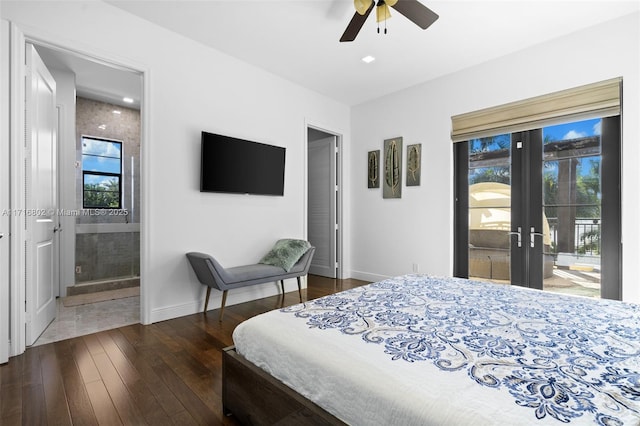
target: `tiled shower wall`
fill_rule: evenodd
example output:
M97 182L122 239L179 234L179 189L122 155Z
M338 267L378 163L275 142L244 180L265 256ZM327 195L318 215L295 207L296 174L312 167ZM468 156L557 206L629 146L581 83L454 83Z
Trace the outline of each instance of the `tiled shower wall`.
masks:
M76 283L81 283L91 281L116 279L135 276L139 276L139 266L140 262L139 249L139 232L111 232L107 233L76 233L76 265L81 265L81 272L76 274Z
M96 215L78 216L76 224L76 284L92 281L114 279L139 275L140 244L138 227L130 225L139 223L139 207L140 175L139 171L140 145L140 111L97 101L78 97L76 101L76 157L79 165L76 170L76 188L77 210L82 211L82 160L81 135L90 136L121 141L123 149L123 177L122 181L123 199L123 210L128 211L129 215Z

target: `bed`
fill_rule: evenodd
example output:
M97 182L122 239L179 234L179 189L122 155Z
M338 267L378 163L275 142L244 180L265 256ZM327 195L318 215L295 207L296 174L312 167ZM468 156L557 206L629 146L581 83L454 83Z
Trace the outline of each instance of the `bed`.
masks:
M640 306L616 301L592 299L464 279L406 275L363 286L254 317L240 324L233 332L234 348L226 348L223 358L223 407L246 424L452 425L471 424L478 425L561 424L640 425Z

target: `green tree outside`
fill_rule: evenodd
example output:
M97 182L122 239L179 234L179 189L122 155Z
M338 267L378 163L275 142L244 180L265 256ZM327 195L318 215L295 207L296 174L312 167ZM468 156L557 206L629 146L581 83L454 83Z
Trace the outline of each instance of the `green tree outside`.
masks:
M97 184L87 183L84 184L84 208L120 208L120 191L118 179L114 178L104 183Z

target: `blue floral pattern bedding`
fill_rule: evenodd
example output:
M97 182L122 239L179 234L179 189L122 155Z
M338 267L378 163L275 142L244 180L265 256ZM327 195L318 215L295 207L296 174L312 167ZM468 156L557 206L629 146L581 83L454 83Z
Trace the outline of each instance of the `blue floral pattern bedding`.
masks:
M342 334L357 336L368 344L377 345L393 362L418 364L431 363L442 371L466 371L468 380L474 381L480 386L507 391L515 404L529 409L532 424L537 419L555 419L559 422L568 423L575 419L588 420L600 425L640 424L640 306L616 301L591 299L453 278L438 278L416 275L407 275L353 289L281 310L305 321L309 328L319 330L338 329Z

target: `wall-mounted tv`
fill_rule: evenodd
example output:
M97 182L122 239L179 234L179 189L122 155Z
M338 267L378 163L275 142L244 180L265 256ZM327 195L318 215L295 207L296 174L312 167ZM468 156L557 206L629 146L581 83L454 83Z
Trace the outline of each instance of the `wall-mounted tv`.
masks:
M203 131L201 139L201 192L217 192L283 196L284 190L285 154L286 148L250 141Z

